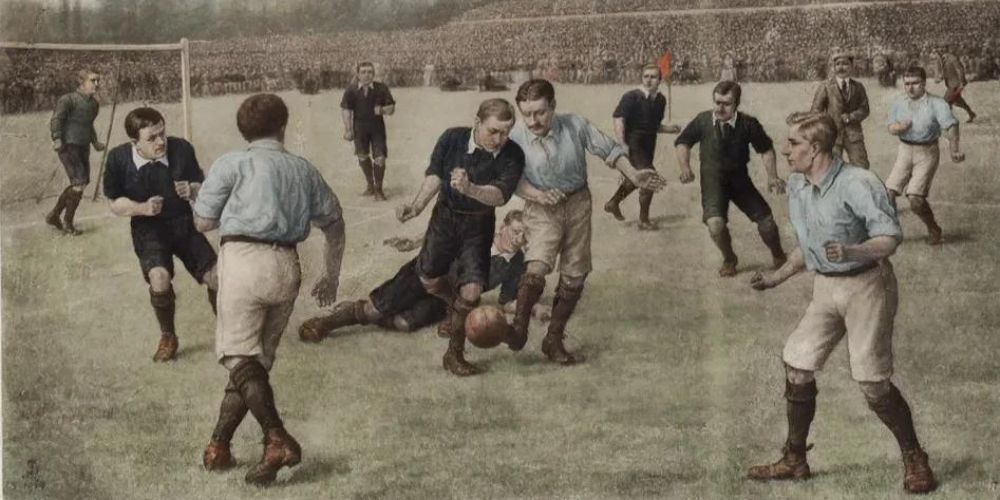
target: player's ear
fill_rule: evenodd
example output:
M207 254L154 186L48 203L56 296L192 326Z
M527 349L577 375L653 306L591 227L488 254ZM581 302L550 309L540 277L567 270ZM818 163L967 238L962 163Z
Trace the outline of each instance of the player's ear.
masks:
M550 109L555 111L557 102L555 98L553 98L550 102Z

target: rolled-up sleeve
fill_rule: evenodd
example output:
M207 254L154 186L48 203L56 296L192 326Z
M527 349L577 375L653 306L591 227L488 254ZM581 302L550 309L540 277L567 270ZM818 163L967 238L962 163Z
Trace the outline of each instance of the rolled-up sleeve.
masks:
M942 131L946 130L958 124L958 121L947 102L942 99L932 99L931 104L935 118L939 125Z
M608 166L614 168L615 163L620 157L625 155L624 149L611 137L600 130L588 120L581 118L579 129L580 138L588 152L603 159Z
M238 165L235 160L230 160L227 156L223 156L214 162L199 191L193 210L197 216L208 219L219 219L235 184L237 169Z
M63 140L63 125L72 106L71 97L68 95L64 95L57 100L50 123L51 140Z
M894 237L897 241L902 241L903 236L896 212L892 204L885 185L873 175L858 186L866 189L853 189L848 191L848 198L850 207L854 214L864 220L869 237L884 236Z
M509 142L505 149L509 148L509 151L504 151L496 160L499 164L499 168L500 176L489 184L498 188L502 193L505 202L509 201L513 195L524 169L525 163L525 159L524 154L520 147L513 142Z
M338 221L342 219L342 209L336 196L330 187L322 177L318 170L313 169L312 173L313 181L313 186L310 203L310 222L316 227L321 228Z

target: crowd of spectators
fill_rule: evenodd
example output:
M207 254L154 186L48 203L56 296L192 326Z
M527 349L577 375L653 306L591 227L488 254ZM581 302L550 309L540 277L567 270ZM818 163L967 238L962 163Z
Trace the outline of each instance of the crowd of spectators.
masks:
M467 11L457 18L457 22L471 22L507 19L618 13L670 11L704 9L778 7L790 7L823 4L847 3L843 0L644 0L557 0L549 2L538 2L534 0L501 0ZM866 2L885 0L850 0ZM907 0L888 0L892 1L909 1Z
M518 82L534 75L572 83L636 82L642 64L659 59L668 49L672 54L672 81L679 83L717 81L724 70L742 81L814 80L826 77L830 52L837 47L855 52L858 75L871 76L884 59L897 69L916 62L934 71L936 52L946 45L962 59L971 79L1000 78L1000 2L982 0L967 2L826 5L819 8L752 11L693 11L688 14L667 14L558 17L481 23L455 22L434 29L297 35L292 34L191 42L191 88L194 96L298 89L308 93L347 86L359 61L375 61L378 78L392 87L427 85L474 89L484 79L501 84ZM0 91L4 114L49 109L58 95L75 87L71 74L81 66L93 66L105 76L104 96L125 100L168 101L180 98L179 54L140 52L110 53L13 50L0 51ZM631 5L633 10L673 7L674 0L573 0L552 3L583 11L593 6ZM740 5L799 4L807 0L737 0ZM525 0L511 0L490 5L509 7Z

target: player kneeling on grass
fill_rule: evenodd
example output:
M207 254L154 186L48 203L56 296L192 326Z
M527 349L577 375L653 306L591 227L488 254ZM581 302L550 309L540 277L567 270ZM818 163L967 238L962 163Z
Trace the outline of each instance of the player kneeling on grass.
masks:
M446 317L448 305L441 299L428 293L421 282L416 268L416 257L402 266L395 276L370 292L368 299L346 301L338 303L329 315L312 318L304 322L298 331L302 341L319 342L335 330L346 326L375 324L390 330L410 332L441 321ZM507 213L501 226L494 236L487 281L484 291L500 288L498 301L506 312L513 314L518 284L526 268L523 250L526 243L523 213L517 209ZM536 303L533 316L543 321L549 315L549 307ZM451 337L448 322L440 322L439 334L444 337ZM454 264L448 276L453 288L459 272Z
M793 173L788 180L789 214L800 244L790 255L788 262L776 271L753 275L751 286L758 290L775 287L802 270L815 271L812 302L786 342L782 355L785 365L788 432L781 459L774 463L750 468L748 477L758 480L808 479L811 473L806 459L808 431L816 411L817 388L814 373L820 370L840 339L847 334L851 376L858 382L870 408L895 436L900 447L905 469L904 490L920 494L935 490L937 483L916 435L909 405L891 381L893 323L898 301L897 282L889 259L902 239L901 227L887 190L875 173L845 163L833 153L837 130L832 118L824 114L798 113L789 117L790 130L782 149Z
M299 464L302 448L286 430L276 408L269 375L281 337L299 291L301 271L296 245L308 237L311 224L321 229L325 237L325 275L311 291L323 307L336 299L344 247L344 225L340 203L317 169L306 160L286 151L283 142L289 112L283 100L272 94L258 94L245 99L237 112L237 124L241 134L250 144L246 149L221 156L213 165L203 185L194 209L196 227L203 232L218 228L221 236L219 264L219 315L216 331L216 353L219 361L229 372L229 382L222 401L218 421L202 460L208 470L225 469L234 465L229 443L234 432L249 410L264 432L264 450L262 460L245 476L248 483L262 485L271 484L280 468Z
M524 167L524 154L518 145L507 140L516 119L513 106L504 99L488 99L481 103L474 119L474 127L457 127L446 130L439 138L434 148L423 184L412 202L397 208L397 217L402 223L419 215L437 194L437 200L426 231L425 241L414 263L415 270L427 293L443 300L448 306L445 331L450 333L449 345L442 361L445 369L459 377L479 373L479 369L465 360L464 355L466 316L479 303L482 290L487 287L490 268L490 251L495 228L495 207L505 205L513 194ZM453 282L448 275L453 266L458 268Z
M111 211L117 216L130 217L133 246L145 279L149 283L150 300L160 327L161 339L152 360L163 363L174 358L178 348L175 326L175 295L171 283L174 273L173 257L178 256L195 280L207 286L209 302L215 312L217 283L216 272L217 254L204 236L195 230L190 203L196 199L204 176L197 160L193 146L184 139L166 136L164 117L155 109L143 107L131 111L125 118L125 129L130 142L117 146L109 152L103 182L104 194L110 201Z

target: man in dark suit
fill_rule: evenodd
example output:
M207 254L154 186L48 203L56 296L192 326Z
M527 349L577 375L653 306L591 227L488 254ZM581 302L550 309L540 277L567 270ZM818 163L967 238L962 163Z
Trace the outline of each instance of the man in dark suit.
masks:
M153 108L136 108L125 117L125 128L130 141L109 151L104 179L104 192L115 215L131 218L131 231L134 250L139 260L144 279L149 283L150 301L160 327L161 338L153 360L161 363L173 359L179 346L174 325L175 299L171 281L174 275L173 257L178 256L195 280L206 285L211 306L215 310L217 283L215 267L218 258L205 236L195 230L190 202L195 200L204 177L192 145L184 139L166 136L164 117Z
M864 142L862 123L869 115L869 102L864 86L859 82L851 78L853 66L853 55L845 52L837 52L832 57L834 77L820 84L816 91L812 105L812 111L824 113L832 117L837 127L837 138L834 148L834 155L840 157L846 151L850 164L869 169L868 156Z

